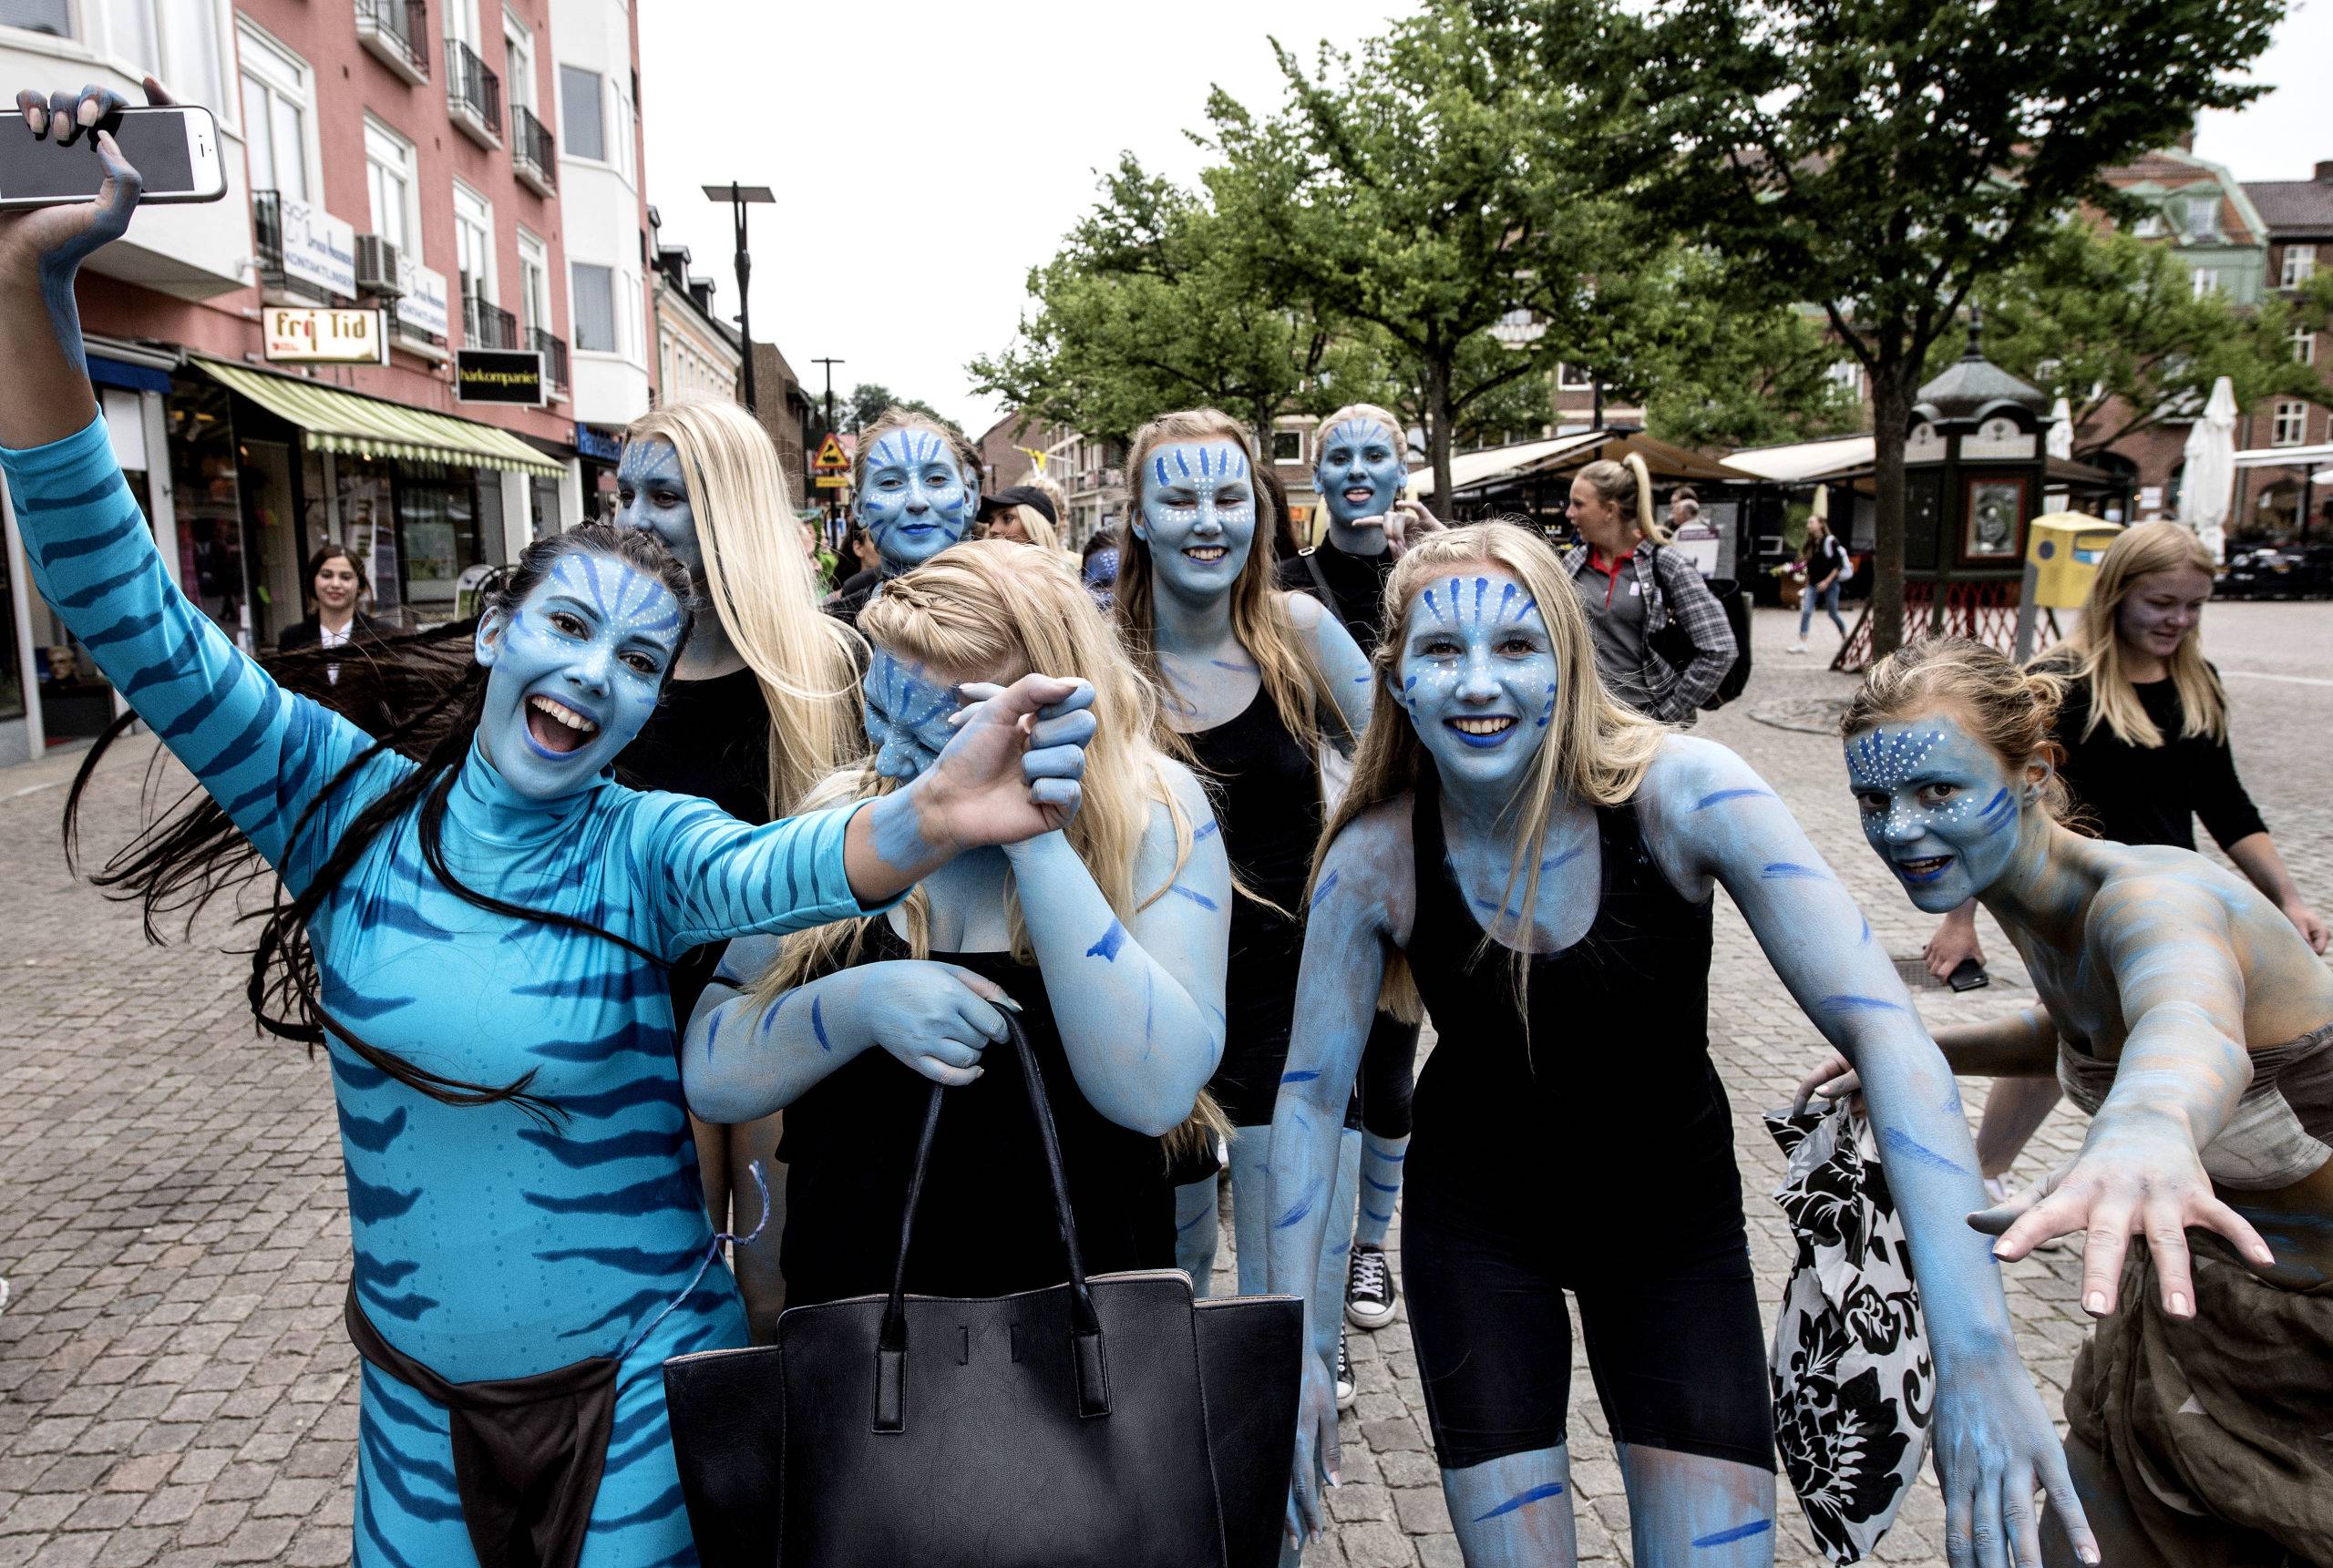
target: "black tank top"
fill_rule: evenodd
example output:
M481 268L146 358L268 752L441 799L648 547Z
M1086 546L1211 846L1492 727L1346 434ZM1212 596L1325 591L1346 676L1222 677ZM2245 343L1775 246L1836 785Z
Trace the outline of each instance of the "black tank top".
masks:
M1572 947L1527 960L1528 1040L1516 1003L1511 948L1490 946L1449 862L1439 806L1438 775L1427 762L1413 803L1416 907L1407 958L1438 1036L1415 1086L1413 1139L1407 1165L1408 1197L1472 1224L1538 1239L1592 1241L1599 1250L1648 1251L1678 1259L1742 1245L1742 1217L1729 1103L1708 1053L1707 1009L1712 940L1711 904L1688 902L1669 885L1645 848L1632 804L1598 809L1602 885L1593 924Z
M1240 883L1278 907L1236 894L1231 908L1226 988L1227 1036L1223 1060L1210 1088L1235 1126L1268 1124L1289 1048L1302 945L1300 910L1313 852L1323 824L1323 805L1314 757L1290 733L1268 693L1259 689L1251 702L1231 721L1187 736L1199 767L1213 784L1213 804L1233 872Z
M906 1191L931 1083L879 1047L869 1049L802 1094L786 1112L780 1158L789 1163L782 1256L790 1305L886 1292L890 1285ZM1017 1056L1008 1046L991 1046L981 1079L947 1091L909 1260L907 1288L913 1293L962 1296L1002 1295L1060 1284L1068 1276L1055 1209ZM1084 1264L1090 1273L1174 1266L1172 1194L1160 1140L1109 1122L1085 1100L1071 1071L1039 969L1002 953L934 953L930 958L969 969L996 983L1016 1001L1055 1118ZM879 917L870 924L858 963L910 958L906 942Z

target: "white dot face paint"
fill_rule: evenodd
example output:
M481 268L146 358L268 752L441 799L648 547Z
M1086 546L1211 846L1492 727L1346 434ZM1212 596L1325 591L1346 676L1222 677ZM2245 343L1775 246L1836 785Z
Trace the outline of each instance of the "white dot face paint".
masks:
M863 686L862 716L868 740L875 748L878 775L905 782L913 779L932 764L956 733L949 721L963 702L955 684L934 676L920 662L906 659L876 646Z
M1367 419L1346 419L1321 435L1314 472L1315 487L1334 524L1349 527L1356 518L1381 517L1388 511L1407 482L1404 438L1381 422Z
M492 615L481 628L478 656L490 669L480 728L488 756L507 782L529 798L550 799L588 786L633 739L657 704L666 671L678 654L684 623L681 604L654 575L587 549L563 555L507 619Z
M1155 570L1163 588L1187 601L1205 602L1228 593L1253 548L1258 517L1252 472L1245 453L1234 442L1219 440L1162 446L1146 455L1142 507L1134 532L1147 543Z
M1950 717L1936 712L1906 722L1884 723L1845 741L1847 772L1866 839L1899 878L1915 906L1928 912L1948 912L1990 886L2009 865L2019 841L2024 801L2024 783Z
M875 544L888 574L912 569L963 538L977 511L977 482L960 469L951 444L936 430L910 427L886 433L868 453L861 489L854 504L856 517Z
M1553 723L1561 677L1550 634L1534 598L1519 580L1503 569L1476 563L1433 582L1414 599L1403 622L1401 651L1388 680L1448 789L1485 792L1503 802L1526 780Z

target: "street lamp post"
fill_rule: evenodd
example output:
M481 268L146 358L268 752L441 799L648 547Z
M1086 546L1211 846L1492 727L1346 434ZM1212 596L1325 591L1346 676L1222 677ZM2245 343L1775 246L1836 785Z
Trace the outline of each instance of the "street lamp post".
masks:
M747 207L752 204L775 204L775 195L769 188L761 186L745 187L733 182L726 185L707 184L702 188L708 200L732 204L735 237L735 266L739 296L738 322L744 340L744 401L748 411L757 413L754 343L750 330L749 287L751 265L747 244Z
M825 422L827 433L831 436L836 429L832 374L832 367L846 361L838 357L823 357L811 361L825 369ZM828 494L828 507L830 526L839 519L840 499L830 490Z

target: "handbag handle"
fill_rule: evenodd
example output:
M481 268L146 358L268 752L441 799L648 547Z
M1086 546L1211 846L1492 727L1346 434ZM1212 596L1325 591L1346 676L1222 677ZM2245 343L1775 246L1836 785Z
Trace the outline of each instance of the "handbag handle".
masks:
M1018 1018L1004 1015L1011 1042L1018 1055L1046 1165L1067 1258L1073 1358L1082 1417L1107 1416L1110 1405L1101 1327L1086 1280L1055 1123L1037 1061ZM904 1390L907 1329L904 1302L906 1269L912 1233L947 1088L935 1083L930 1090L905 1204L894 1276L878 1339L877 1409L873 1429L880 1433L904 1430Z

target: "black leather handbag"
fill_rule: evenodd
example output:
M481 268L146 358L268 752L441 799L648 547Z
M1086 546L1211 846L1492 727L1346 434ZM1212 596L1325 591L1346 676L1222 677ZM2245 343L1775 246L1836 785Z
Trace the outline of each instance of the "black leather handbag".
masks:
M704 1568L1269 1568L1277 1562L1296 1427L1302 1336L1300 1302L1290 1296L1194 1302L1187 1277L1175 1270L1084 1276L1057 1137L1037 1064L1016 1020L1011 1023L1049 1171L1067 1258L1066 1284L996 1298L960 1299L905 1295L906 1258L945 1091L935 1084L924 1118L890 1293L786 1309L776 1346L682 1356L663 1364L671 1423L685 1504Z

